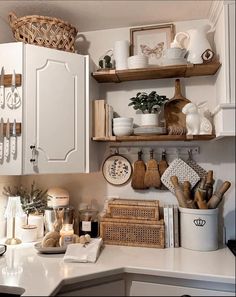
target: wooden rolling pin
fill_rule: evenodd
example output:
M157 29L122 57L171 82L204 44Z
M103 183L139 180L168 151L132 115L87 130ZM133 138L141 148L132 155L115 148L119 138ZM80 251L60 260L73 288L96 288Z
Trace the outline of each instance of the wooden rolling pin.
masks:
M194 202L191 198L191 185L189 181L184 181L183 184L183 192L187 205L188 208L192 208L196 209L196 206Z
M213 209L213 208L217 208L217 207L223 198L224 193L230 188L231 184L229 181L225 181L218 190L219 191L216 191L210 199L207 204L208 208Z
M203 198L202 194L198 189L195 193L195 197L194 198L197 204L199 209L208 209L207 203L206 202Z
M172 176L171 175L170 180L172 183L174 187L175 195L178 201L180 207L187 208L188 208L188 205L185 198L183 190L178 181L178 177L176 176Z
M210 170L207 172L206 181L205 187L206 191L206 196L205 198L207 202L208 202L211 197L212 197L213 191L213 186L214 182L213 175L213 170Z

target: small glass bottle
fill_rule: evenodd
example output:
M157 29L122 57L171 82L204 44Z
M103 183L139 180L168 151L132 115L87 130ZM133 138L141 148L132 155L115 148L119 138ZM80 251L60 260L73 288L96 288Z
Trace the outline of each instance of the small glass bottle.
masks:
M60 232L60 237L61 235L60 242L60 246L67 246L69 244L73 243L73 234L74 236L73 224L63 224L61 229Z
M79 233L80 237L82 235L88 234L93 238L95 238L99 236L99 227L98 216L98 212L96 209L92 209L88 207L85 209L83 209L79 210Z

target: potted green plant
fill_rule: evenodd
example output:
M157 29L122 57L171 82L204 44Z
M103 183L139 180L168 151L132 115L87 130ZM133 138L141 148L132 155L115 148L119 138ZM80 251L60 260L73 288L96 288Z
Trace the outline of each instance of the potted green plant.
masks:
M127 105L129 106L133 106L134 110L139 111L141 111L142 115L141 120L141 126L151 125L152 126L158 126L158 116L161 110L165 103L169 100L166 96L162 95L158 95L156 91L151 91L149 94L145 92L138 92L136 96L129 99L132 101Z

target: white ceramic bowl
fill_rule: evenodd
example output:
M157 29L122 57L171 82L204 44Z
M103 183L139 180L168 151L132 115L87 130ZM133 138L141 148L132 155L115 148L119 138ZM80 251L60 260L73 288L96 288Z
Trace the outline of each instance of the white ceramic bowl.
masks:
M128 127L133 128L133 123L113 123L113 127Z
M118 118L114 118L113 120L113 124L122 124L120 123L125 124L133 124L133 118L124 117L120 117Z
M113 132L115 136L127 136L132 134L133 132L133 128L127 127L113 127Z

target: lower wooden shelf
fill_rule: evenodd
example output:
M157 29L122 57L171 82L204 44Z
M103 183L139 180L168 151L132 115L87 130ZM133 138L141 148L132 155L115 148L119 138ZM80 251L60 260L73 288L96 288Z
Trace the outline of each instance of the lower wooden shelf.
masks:
M211 140L215 138L215 135L146 135L140 136L132 135L130 136L121 136L101 137L94 137L91 139L95 141L106 142L128 142L147 141L204 141Z

